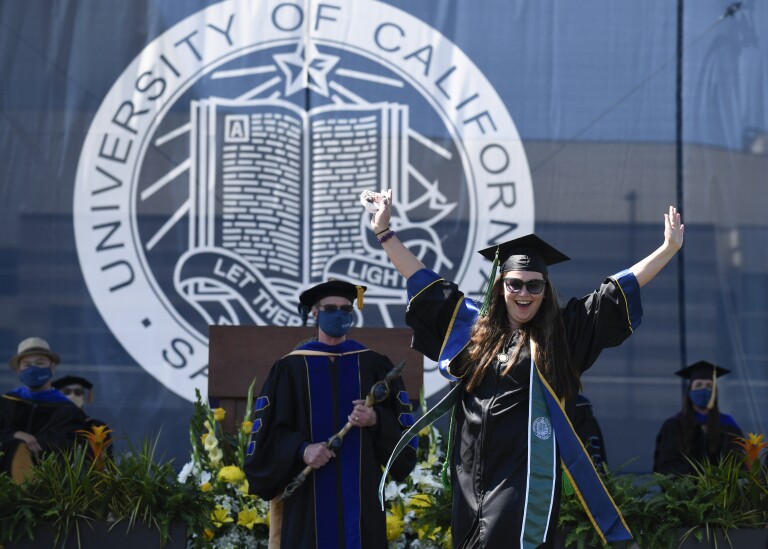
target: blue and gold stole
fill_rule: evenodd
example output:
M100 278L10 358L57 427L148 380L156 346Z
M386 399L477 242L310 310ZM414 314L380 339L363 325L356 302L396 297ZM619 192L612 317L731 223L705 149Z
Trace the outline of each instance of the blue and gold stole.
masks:
M619 510L608 493L565 412L564 407L535 364L535 345L532 345L529 398L528 475L526 490L526 504L519 546L526 548L539 546L545 539L555 500L556 479L559 472L556 453L559 449L563 472L569 481L593 525L604 542L612 542L632 539L631 534ZM478 308L470 301L462 297L456 307L437 363L443 376L456 383L445 397L406 432L396 446L382 477L379 496L383 506L384 478L391 464L407 442L409 438L456 406L460 405L463 383L450 372L450 362L469 342L471 329L478 315ZM438 275L425 269L418 272L408 279L409 301L442 280ZM624 293L623 284L629 290L637 287L637 281L632 274L625 271L613 277ZM628 320L631 324L633 317L632 305L627 299Z
M7 397L37 402L69 404L74 404L62 393L55 389L51 389L43 391L32 391L24 385L6 394Z
M307 380L311 418L312 442L324 442L343 427L352 408L352 401L364 398L360 382L359 355L369 350L356 341L348 340L339 345L331 346L314 341L301 346L289 355L304 355L307 365ZM360 429L351 429L344 438L341 450L336 452L336 458L324 467L316 470L310 478L314 488L316 534L319 546L327 547L343 546L347 549L358 549L362 547L361 532L361 458L362 450ZM335 374L331 366L335 358L337 366Z

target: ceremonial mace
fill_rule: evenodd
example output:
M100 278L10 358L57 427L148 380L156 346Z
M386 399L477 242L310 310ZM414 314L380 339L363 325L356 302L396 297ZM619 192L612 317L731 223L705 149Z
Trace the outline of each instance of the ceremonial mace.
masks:
M388 398L390 391L390 383L400 375L405 365L405 359L390 371L383 380L376 382L371 388L365 400L365 405L368 406L382 402ZM314 469L308 465L288 484L280 498L281 501L290 497L295 491L306 479L311 474ZM340 431L329 438L325 444L326 448L334 452L340 449L342 445L343 438L353 426L349 420Z

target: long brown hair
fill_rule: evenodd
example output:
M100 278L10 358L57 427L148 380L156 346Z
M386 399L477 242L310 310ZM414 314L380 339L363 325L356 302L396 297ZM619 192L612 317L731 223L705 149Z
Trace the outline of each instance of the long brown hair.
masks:
M509 373L516 363L522 350L529 346L531 339L537 344L535 360L543 375L559 398L570 398L576 396L581 387L578 373L571 362L566 341L565 328L556 290L550 280L546 279L545 296L538 312L531 321L519 327L519 337L503 375ZM464 356L464 369L470 377L466 389L470 392L479 385L494 359L503 349L512 333L504 297L503 277L499 277L494 283L491 294L489 313L483 317L479 317L473 329L467 352Z
M685 393L682 413L679 419L680 428L678 430L678 446L681 453L685 456L691 456L693 441L698 426L693 405L688 395L690 388L690 383L688 389ZM707 414L705 438L706 438L706 452L707 456L716 457L720 450L721 438L720 413L716 400L712 409L709 409Z

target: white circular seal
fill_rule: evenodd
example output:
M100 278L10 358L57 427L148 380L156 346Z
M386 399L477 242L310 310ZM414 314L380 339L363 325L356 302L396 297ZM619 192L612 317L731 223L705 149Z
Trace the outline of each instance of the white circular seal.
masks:
M542 440L547 440L551 437L552 433L552 427L549 419L542 416L535 419L532 424L532 430L536 437Z
M296 302L301 289L332 277L368 286L365 311L357 322L391 327L405 309L405 285L368 229L368 215L357 202L362 190L394 189L393 229L427 266L462 285L469 294L482 289L485 266L475 250L533 231L533 193L527 160L513 120L490 82L458 47L428 24L394 7L374 0L345 0L309 4L275 0L231 0L212 5L179 22L150 43L122 73L103 100L84 141L76 178L73 209L78 257L89 292L112 333L139 364L172 391L192 401L196 387L206 392L209 324L299 325Z

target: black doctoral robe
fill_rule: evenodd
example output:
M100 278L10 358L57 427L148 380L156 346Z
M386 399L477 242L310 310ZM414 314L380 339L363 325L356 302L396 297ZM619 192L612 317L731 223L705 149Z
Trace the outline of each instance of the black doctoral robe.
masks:
M453 539L456 547L504 549L518 547L526 502L528 435L528 407L530 384L530 349L524 349L512 371L505 376L500 375L505 367L494 360L491 368L472 393L464 392L461 403L457 408L451 466L453 493L452 526ZM563 310L563 314L571 360L580 373L586 370L595 362L603 348L617 346L628 337L639 323L641 312L639 290L625 292L619 282L629 275L625 273L609 278L594 292L580 299L571 299ZM406 321L414 330L413 347L434 360L438 359L458 302L463 296L454 283L442 280L420 291L409 284L409 295L415 296L410 300ZM558 517L561 474L555 476L555 502L548 529L547 542L541 547L550 547L554 540ZM574 402L565 406L572 418L575 410ZM516 335L506 349L508 356L516 343ZM638 314L631 319L628 312L631 307Z
M387 357L367 349L355 341L348 340L336 347L314 342L304 345L297 350L325 353L329 356L288 355L275 363L254 408L253 434L248 448L245 469L251 492L269 501L281 494L290 481L304 468L303 451L309 443L324 442L343 427L353 408L352 400L364 399L374 383L383 379L393 366ZM375 407L378 422L371 428L352 428L345 438L341 449L327 465L313 472L283 505L281 542L283 548L362 548L383 549L387 547L385 516L379 505L377 491L383 468L402 434L413 422L410 403L401 378L392 381L389 397ZM390 472L395 479L402 480L410 473L416 462L415 446L410 446L401 455Z
M85 414L62 394L54 390L46 391L43 400L23 397L32 396L29 391L23 388L3 395L0 399L0 450L3 454L0 458L0 468L10 474L12 460L17 448L21 441L13 437L15 432L22 431L35 436L44 453L68 448L74 445L78 430L87 428Z
M734 443L734 437L744 437L743 433L733 418L727 414L720 414L720 422L721 436L719 448L713 454L708 451L705 430L707 416L694 411L696 423L689 452L684 455L680 448L679 441L682 412L666 420L657 435L654 453L654 472L666 474L693 474L693 469L688 459L698 462L706 462L714 463L731 451L738 451L739 447Z

